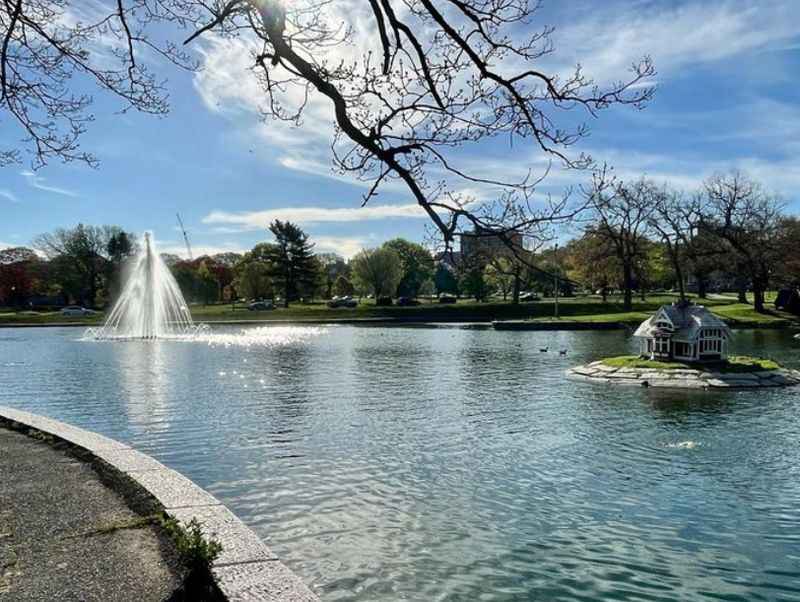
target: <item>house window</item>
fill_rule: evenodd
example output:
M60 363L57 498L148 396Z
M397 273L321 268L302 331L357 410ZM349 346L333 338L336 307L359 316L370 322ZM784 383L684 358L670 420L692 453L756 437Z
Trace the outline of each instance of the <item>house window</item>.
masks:
M700 353L722 353L722 341L719 339L709 339L700 341Z
M670 341L666 338L654 338L654 352L658 354L669 355L669 345Z

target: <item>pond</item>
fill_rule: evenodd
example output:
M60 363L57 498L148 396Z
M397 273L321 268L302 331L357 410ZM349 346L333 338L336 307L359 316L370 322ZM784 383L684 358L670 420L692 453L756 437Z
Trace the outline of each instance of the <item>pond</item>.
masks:
M622 332L503 332L454 327L426 328L272 326L263 328L218 327L206 342L84 342L78 329L0 329L0 403L50 416L120 439L190 477L225 502L326 600L787 600L800 598L800 398L797 390L698 392L620 388L566 380L564 369L607 355L631 352L636 345ZM740 352L771 357L798 369L800 344L786 332L738 332L733 346Z

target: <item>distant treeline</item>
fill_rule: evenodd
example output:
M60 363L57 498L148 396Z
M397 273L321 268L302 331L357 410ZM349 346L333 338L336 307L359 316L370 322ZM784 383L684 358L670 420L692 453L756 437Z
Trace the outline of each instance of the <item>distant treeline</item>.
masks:
M766 290L778 288L795 290L800 282L800 219L785 212L781 201L738 172L713 178L696 194L683 194L643 178L631 184L618 183L592 191L587 199L582 230L560 247L542 239L529 240L521 247L472 243L470 255L450 251L435 254L423 245L397 237L376 248L364 250L348 260L334 253L315 253L313 241L296 223L275 221L267 229L269 239L243 254L228 252L187 260L174 255L162 255L188 300L207 304L245 299L280 299L283 304L340 296L413 297L448 293L483 300L492 296L519 302L522 292L573 294L576 288L604 296L619 290L629 307L633 294L667 290L696 293L701 297L712 291L736 291L743 303L752 290L755 308L763 312ZM139 251L137 236L114 226L77 226L38 236L32 247L0 249L0 305L18 307L56 306L75 302L89 307L104 307L119 294L125 265Z

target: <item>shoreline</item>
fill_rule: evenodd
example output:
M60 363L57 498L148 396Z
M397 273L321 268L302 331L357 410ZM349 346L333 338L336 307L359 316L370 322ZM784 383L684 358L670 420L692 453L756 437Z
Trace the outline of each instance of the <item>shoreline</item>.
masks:
M329 325L420 326L435 327L441 325L458 325L469 328L490 329L501 331L601 331L633 329L638 325L639 321L584 321L564 319L560 320L496 320L489 318L469 316L420 316L396 317L387 316L381 317L284 318L268 319L210 320L197 319L195 323L211 326L220 325L263 326L276 325L280 326L299 325ZM101 326L102 322L0 322L0 328L87 328ZM750 324L733 321L726 321L729 327L736 330L800 330L800 324L787 323L783 322Z
M782 367L774 370L754 370L750 372L721 372L701 366L694 368L643 368L615 367L604 364L603 359L566 369L565 373L570 379L588 382L626 386L634 386L660 388L704 390L721 389L743 389L789 387L800 385L800 371Z
M231 512L222 502L181 474L165 466L153 458L111 438L48 417L9 407L0 406L0 428L8 428L34 436L38 433L65 443L78 451L84 461L98 464L144 492L151 497L161 510L184 526L194 519L198 521L207 537L212 537L222 544L222 552L212 565L210 571L214 583L225 599L245 602L268 599L277 602L319 602L319 598L263 543L260 537Z

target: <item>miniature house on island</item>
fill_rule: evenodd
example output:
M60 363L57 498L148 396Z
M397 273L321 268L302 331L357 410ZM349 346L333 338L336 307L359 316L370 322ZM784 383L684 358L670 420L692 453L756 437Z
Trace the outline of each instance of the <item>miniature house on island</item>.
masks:
M686 301L681 301L660 307L655 314L642 323L633 335L641 340L641 356L654 360L674 360L694 362L727 360L728 344L733 335L730 328L705 307Z

